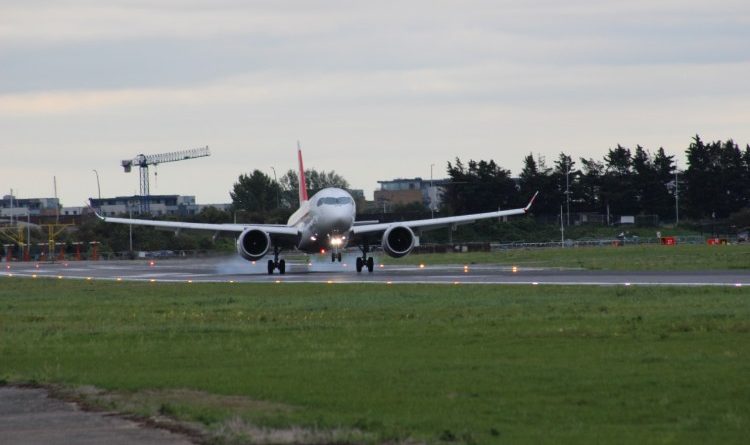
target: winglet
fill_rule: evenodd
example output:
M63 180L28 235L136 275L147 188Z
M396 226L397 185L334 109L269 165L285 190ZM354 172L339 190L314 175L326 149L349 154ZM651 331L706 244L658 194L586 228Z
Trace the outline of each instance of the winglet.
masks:
M106 217L105 217L98 213L96 209L95 208L91 206L91 202L92 198L89 198L89 202L86 203L86 206L94 213L97 218L103 220L101 221L106 221Z
M299 195L300 207L302 203L308 201L308 196L302 155L301 148L299 141L297 142L298 148L299 176Z
M527 205L524 209L524 212L528 212L537 196L539 193L539 191L536 191Z

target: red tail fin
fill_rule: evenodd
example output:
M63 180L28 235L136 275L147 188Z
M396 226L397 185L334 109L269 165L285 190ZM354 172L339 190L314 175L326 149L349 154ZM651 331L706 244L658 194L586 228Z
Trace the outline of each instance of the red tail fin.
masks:
M301 149L299 141L298 142L298 150L299 172L299 194L300 206L303 202L308 201L308 196L306 182L305 174Z

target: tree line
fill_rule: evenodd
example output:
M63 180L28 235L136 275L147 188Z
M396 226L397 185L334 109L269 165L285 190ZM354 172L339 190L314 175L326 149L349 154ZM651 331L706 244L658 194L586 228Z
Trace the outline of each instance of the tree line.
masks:
M678 171L674 158L661 147L653 152L639 145L632 149L618 144L601 158L574 158L563 151L549 165L545 157L531 154L524 156L521 173L516 177L493 160L463 161L459 158L447 163L446 171L449 179L443 190L441 215L474 213L523 206L535 191L540 192L532 211L537 215L559 215L560 211L581 212L617 215L655 215L664 220L674 220L677 200L681 217L694 219L724 218L750 205L750 144L741 149L733 140L705 142L697 134L686 149L687 167ZM242 212L255 221L284 221L298 205L298 173L290 169L277 180L257 169L248 174L240 175L230 194L235 212ZM349 188L348 181L334 171L327 172L312 169L305 172L309 195L327 187Z
M517 178L513 178L510 171L501 167L491 160L462 162L459 158L446 166L450 181L443 195L444 205L448 212L456 214L487 211L524 205L535 190L540 192L533 210L535 214L556 215L569 204L571 212L586 212L617 215L657 215L663 219L674 219L677 193L680 214L693 219L712 218L724 218L750 205L750 144L741 149L733 140L705 142L696 134L686 151L687 168L681 171L677 169L673 155L668 155L662 147L653 152L639 145L632 150L619 144L607 152L603 159L580 158L576 161L570 155L563 152L549 166L544 157L529 154L524 158L522 171Z

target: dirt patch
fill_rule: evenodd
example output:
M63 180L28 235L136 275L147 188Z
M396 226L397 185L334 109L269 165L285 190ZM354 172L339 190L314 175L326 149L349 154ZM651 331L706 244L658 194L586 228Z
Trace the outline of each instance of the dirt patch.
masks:
M119 391L107 391L91 386L69 388L58 386L45 387L52 397L75 403L84 410L102 412L135 421L145 426L162 429L188 436L193 442L207 445L226 444L236 445L247 444L348 444L377 442L372 435L356 429L316 429L299 427L271 428L255 425L241 417L255 414L274 415L291 413L299 408L285 404L256 400L247 397L221 395L189 389L153 389L133 392ZM215 412L217 417L201 422L195 421L196 413Z

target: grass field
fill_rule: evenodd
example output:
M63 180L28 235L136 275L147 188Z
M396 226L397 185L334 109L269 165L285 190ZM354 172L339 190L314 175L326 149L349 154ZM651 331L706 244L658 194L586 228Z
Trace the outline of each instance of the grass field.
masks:
M750 244L721 246L693 245L661 246L657 245L638 245L618 247L607 246L597 247L515 249L493 252L483 252L409 255L399 259L394 259L383 256L382 260L388 264L457 264L490 263L512 264L520 266L573 267L594 270L697 270L750 269Z
M329 442L528 443L746 443L750 425L750 290L743 288L550 287L421 285L155 284L0 278L0 378L7 382L31 382L75 388L93 386L104 391L81 390L78 395L100 406L147 415L163 414L202 424L214 442L281 442L285 432L297 431L299 442Z

